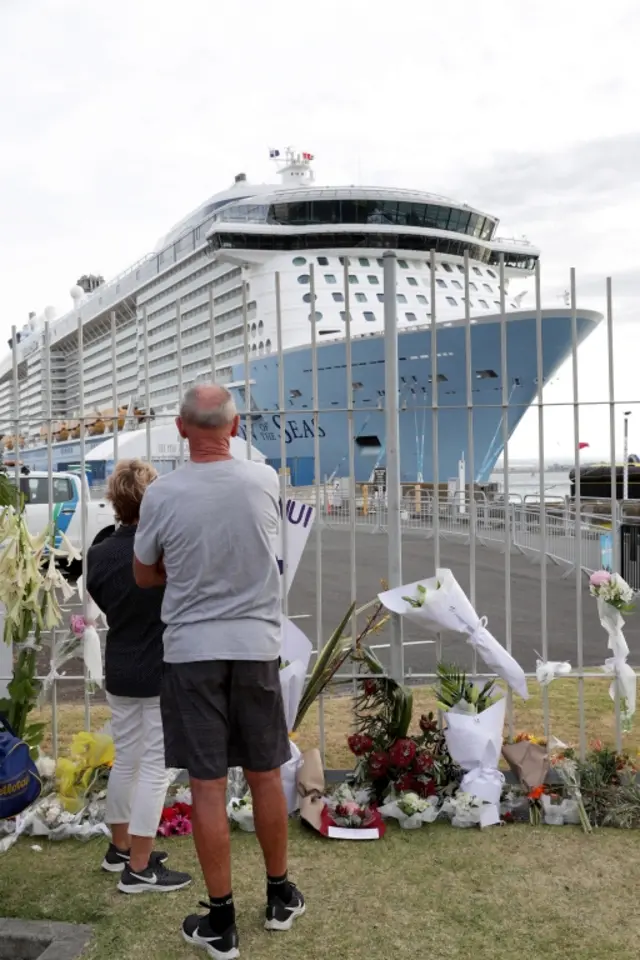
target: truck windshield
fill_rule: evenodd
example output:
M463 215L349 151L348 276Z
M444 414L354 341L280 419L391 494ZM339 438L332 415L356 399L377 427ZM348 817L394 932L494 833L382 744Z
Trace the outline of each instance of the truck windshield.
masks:
M39 478L26 476L20 478L20 489L24 496L27 505L47 505L49 501L49 481L47 477ZM53 495L53 503L63 503L73 499L73 491L71 481L67 478L54 478L52 483Z

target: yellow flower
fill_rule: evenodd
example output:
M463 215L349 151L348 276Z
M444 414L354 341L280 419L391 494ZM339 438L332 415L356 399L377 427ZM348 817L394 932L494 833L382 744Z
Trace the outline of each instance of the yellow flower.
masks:
M115 757L115 748L112 738L104 734L94 734L84 731L73 736L70 754L82 761L83 767L88 767L94 770L98 767L113 764Z

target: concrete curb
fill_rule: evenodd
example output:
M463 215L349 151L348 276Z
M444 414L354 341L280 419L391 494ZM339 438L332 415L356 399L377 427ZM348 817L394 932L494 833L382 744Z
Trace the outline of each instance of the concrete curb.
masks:
M18 919L0 919L0 960L59 960L74 960L82 955L94 935L90 926L43 921L26 921Z

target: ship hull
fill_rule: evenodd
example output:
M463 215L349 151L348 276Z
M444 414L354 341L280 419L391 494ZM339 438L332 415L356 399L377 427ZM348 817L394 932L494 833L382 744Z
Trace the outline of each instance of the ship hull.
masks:
M502 333L499 317L484 318L469 327L473 452L469 443L467 333L464 323L438 324L434 345L430 328L402 331L398 338L400 466L401 482L446 480L457 476L460 457L467 462L467 478L486 483L503 449L505 432L510 437L537 394L536 314L530 310L509 314L505 326L506 348L506 407L503 395ZM376 335L352 340L352 382L355 386L352 425L347 412L346 342L320 342L317 347L318 403L314 402L312 348L307 346L284 351L285 417L278 412L278 356L274 354L250 360L250 403L252 440L276 469L282 466L281 436L284 431L286 464L293 485L308 485L314 481L315 433L319 439L319 476L322 481L349 475L349 442L353 437L356 481L368 482L374 468L386 466L384 336ZM547 310L542 313L542 370L545 384L572 352L572 322L569 310ZM602 316L590 311L579 311L576 323L578 344L592 332ZM243 387L232 387L239 410L246 410L246 397ZM233 370L233 384L245 383L244 364L237 364ZM437 355L437 402L431 381L433 349ZM437 468L434 472L434 432L437 437ZM246 416L239 432L246 437ZM313 410L320 410L316 423Z

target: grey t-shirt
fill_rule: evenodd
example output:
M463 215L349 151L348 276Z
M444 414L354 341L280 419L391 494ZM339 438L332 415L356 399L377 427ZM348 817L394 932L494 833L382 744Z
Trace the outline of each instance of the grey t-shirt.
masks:
M162 555L168 579L161 614L166 627L164 635L164 660L173 663L213 660L271 660L279 657L281 637L280 578L276 555L280 517L278 476L272 467L246 460L232 460L207 463L191 463L154 481L145 492L135 542L135 554L141 563L152 566Z

